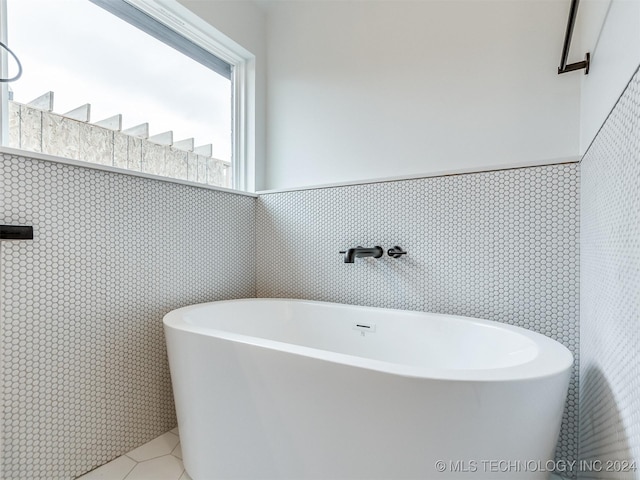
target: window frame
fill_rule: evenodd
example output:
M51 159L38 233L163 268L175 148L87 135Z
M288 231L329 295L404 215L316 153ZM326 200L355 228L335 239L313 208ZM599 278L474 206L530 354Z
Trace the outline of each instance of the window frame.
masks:
M254 191L254 183L249 177L249 172L254 170L255 154L253 129L249 129L255 115L253 106L255 78L255 56L175 0L114 0L128 4L192 42L231 65L232 99L232 156L231 160L232 176L231 189L246 192ZM0 147L7 148L9 135L8 120L9 83L0 83ZM0 0L0 40L7 45L8 29L7 0ZM8 56L6 50L0 49L0 75L5 79L8 74ZM85 162L89 168L93 165L89 162ZM33 152L24 151L26 156ZM173 180L167 176L166 181Z

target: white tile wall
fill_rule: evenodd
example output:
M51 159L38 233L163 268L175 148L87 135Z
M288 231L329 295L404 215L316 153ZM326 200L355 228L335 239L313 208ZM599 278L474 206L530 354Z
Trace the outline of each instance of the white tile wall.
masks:
M577 355L578 327L578 166L562 165L265 195L259 199L256 219L254 198L7 155L1 158L0 222L34 224L36 239L31 242L4 242L1 249L2 385L5 390L2 479L70 479L148 441L172 427L175 422L161 326L162 314L178 306L216 299L254 296L256 278L259 296L305 298L476 316L524 326L558 339ZM577 381L573 376L557 456L568 461L576 457ZM352 265L344 264L338 250L358 245L402 246L410 253L402 259L359 259Z
M505 322L534 330L556 339L570 348L576 359L556 457L568 461L575 460L577 455L578 323L579 178L577 164L550 166L261 195L258 200L257 219L257 242L258 296L299 298L472 316ZM344 264L339 251L357 245L391 247L397 244L409 252L404 258L359 259L353 264Z
M162 326L162 315L177 307L211 300L255 296L255 259L254 255L255 199L251 197L9 155L0 155L0 223L34 225L34 241L3 242L0 250L1 386L3 390L1 476L4 480L71 479L141 445L176 425Z
M640 479L640 76L637 72L583 159L581 165L581 285L581 326L580 459L586 462L600 461L611 466L609 470L582 470L580 478ZM637 462L634 469L622 468L616 460Z

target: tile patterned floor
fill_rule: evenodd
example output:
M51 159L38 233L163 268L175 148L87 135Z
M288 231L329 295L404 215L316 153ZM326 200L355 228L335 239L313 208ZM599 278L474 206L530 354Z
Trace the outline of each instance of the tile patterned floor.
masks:
M184 469L178 429L174 429L120 457L78 478L77 480L192 480Z
M178 427L120 457L76 479L77 480L192 480L186 472L182 462L182 455ZM549 480L565 480L552 473Z

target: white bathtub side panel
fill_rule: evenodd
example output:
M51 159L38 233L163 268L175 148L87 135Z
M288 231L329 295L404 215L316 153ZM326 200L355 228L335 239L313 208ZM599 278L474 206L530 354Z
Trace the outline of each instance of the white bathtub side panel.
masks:
M434 466L436 461L454 462L459 461L552 459L555 448L569 375L533 381L484 383L423 380L386 374L166 328L170 363L185 466L193 480L225 478L329 479L334 478L398 479L407 478L467 478L469 473L438 473ZM503 478L543 479L546 474L521 474L509 472ZM484 472L479 462L478 478L496 478L496 472Z

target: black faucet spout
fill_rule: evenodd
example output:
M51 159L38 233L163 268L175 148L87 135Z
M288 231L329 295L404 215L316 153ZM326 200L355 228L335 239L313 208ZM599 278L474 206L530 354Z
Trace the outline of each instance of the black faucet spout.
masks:
M355 258L369 257L378 258L383 257L384 251L381 246L377 246L370 248L359 247L352 248L340 253L345 253L344 263L354 263Z

